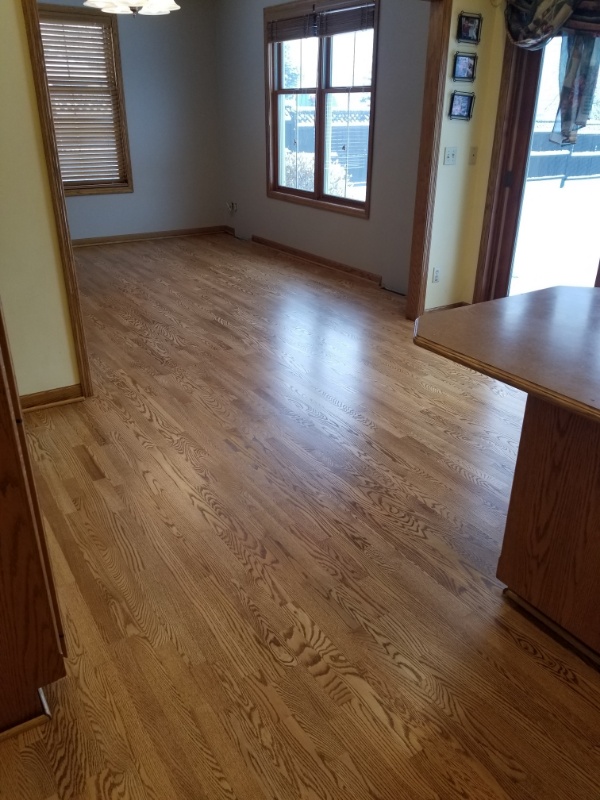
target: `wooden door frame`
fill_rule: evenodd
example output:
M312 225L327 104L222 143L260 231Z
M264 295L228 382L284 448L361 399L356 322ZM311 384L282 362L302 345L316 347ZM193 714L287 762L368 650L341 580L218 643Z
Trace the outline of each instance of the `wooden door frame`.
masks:
M45 74L44 60L37 4L36 0L21 0L37 101L45 157L64 279L82 396L87 397L92 396L93 388L87 347L83 323L79 290L74 256L67 216L64 190L61 178L56 140L52 117L50 99Z
M432 234L438 167L438 156L440 146L447 73L447 64L452 18L452 0L431 0L425 81L421 125L421 141L415 202L406 310L407 319L414 320L424 312Z
M477 269L473 299L474 303L503 297L508 294L515 245L524 191L538 88L540 79L543 50L528 52L506 41L499 103Z

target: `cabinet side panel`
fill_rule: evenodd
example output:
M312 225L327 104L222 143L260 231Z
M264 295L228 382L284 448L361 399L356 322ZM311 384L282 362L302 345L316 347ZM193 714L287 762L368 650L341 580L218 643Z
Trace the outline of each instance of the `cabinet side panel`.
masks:
M16 418L16 411L12 399L14 395L14 379L4 337L0 335L0 676L0 731L21 723L40 713L37 689L63 676L65 672L59 644L53 608L45 570L30 488Z
M527 405L501 557L498 566L498 577L518 595L594 650L600 653L600 583L598 579L600 566L600 424L544 401L530 396Z

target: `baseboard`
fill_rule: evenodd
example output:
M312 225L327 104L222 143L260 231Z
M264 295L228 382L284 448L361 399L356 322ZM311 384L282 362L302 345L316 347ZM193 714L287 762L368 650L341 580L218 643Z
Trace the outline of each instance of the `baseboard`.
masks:
M448 310L456 308L463 307L470 305L470 303L461 301L456 303L435 307L428 309L426 309L424 313L428 313L436 311Z
M97 237L78 239L73 239L72 242L73 247L81 247L102 244L112 244L145 240L160 239L184 236L207 235L224 233L234 235L234 229L229 226L213 226L204 228L182 229L165 231Z
M366 280L380 286L382 282L382 276L343 264L343 263L324 258L296 248L290 247L274 241L257 236L252 236L251 240L256 243L315 264L340 271L361 279Z
M20 396L20 402L23 411L31 411L76 402L84 399L81 384L77 384L71 386L61 387L36 393Z
M40 714L34 717L8 729L0 732L0 743L11 738L15 738L27 732L32 729L48 722L52 716L46 698L42 689L38 689L38 693L40 701Z

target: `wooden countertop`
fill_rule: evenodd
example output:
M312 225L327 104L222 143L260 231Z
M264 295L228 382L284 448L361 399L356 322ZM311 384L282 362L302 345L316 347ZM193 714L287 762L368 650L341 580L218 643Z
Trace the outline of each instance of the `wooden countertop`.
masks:
M424 314L415 323L415 344L534 395L585 416L600 420L600 289L568 287L554 287L548 289L454 309Z

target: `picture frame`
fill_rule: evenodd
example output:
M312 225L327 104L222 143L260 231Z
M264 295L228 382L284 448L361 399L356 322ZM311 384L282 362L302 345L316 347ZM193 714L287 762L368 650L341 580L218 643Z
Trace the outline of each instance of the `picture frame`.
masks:
M456 52L454 58L453 74L452 75L454 81L469 82L474 82L476 75L476 71L478 56L474 53Z
M449 115L450 119L469 121L472 117L475 98L475 94L461 91L454 91L451 95Z
M481 33L483 18L481 14L465 12L460 12L458 19L457 32L456 38L458 42L478 45L481 39Z

